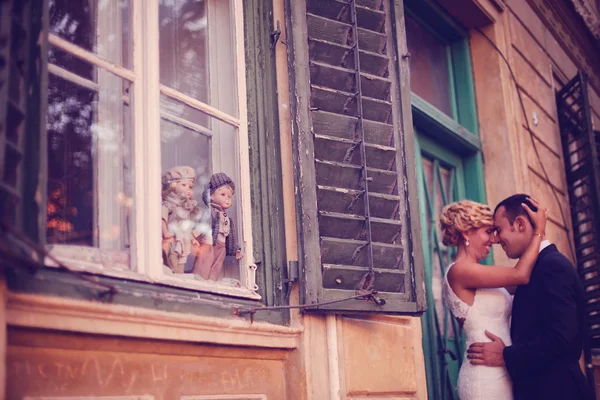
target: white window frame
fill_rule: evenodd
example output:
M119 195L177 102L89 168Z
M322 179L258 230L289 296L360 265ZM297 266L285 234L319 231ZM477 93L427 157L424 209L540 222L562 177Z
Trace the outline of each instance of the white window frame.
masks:
M133 88L131 100L133 147L132 153L134 178L132 215L133 227L128 270L94 261L102 250L98 248L64 245L54 245L50 253L71 268L92 273L163 284L206 292L253 299L260 299L255 277L257 267L253 256L250 166L246 94L244 21L242 0L231 0L235 30L236 79L239 117L228 114L214 107L161 84L159 80L159 0L130 0L130 23L131 29L133 71L119 66L54 34L49 33L49 43L54 46L130 82ZM162 239L161 216L161 163L155 160L161 160L161 118L190 126L195 130L210 135L211 131L160 110L160 97L161 93L207 115L235 128L238 136L239 160L235 166L239 171L240 182L236 186L241 212L241 238L245 256L240 262L240 288L221 285L217 282L198 280L164 273L161 247ZM60 67L49 64L49 73L94 90L102 89L100 84L90 81ZM81 251L89 252L89 261L82 261ZM57 265L48 257L45 262L49 266Z

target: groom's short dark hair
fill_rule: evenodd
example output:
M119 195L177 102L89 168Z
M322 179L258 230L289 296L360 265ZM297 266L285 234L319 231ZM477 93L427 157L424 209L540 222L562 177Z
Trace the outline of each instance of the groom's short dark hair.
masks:
M515 194L505 199L497 205L494 211L494 215L496 214L500 207L504 207L506 216L508 220L511 225L515 222L516 218L520 215L527 217L527 218L534 227L535 225L521 204L524 203L528 205L533 211L537 212L537 208L529 200L530 196L526 194Z

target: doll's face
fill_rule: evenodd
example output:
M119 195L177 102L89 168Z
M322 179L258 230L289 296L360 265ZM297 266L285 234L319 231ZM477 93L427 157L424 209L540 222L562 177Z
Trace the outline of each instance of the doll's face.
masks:
M227 209L231 207L233 199L233 191L231 187L227 185L224 185L215 190L215 191L211 196L211 202L217 204L223 209Z
M194 185L192 180L183 180L176 182L176 183L174 191L177 195L191 199L193 194L193 187Z

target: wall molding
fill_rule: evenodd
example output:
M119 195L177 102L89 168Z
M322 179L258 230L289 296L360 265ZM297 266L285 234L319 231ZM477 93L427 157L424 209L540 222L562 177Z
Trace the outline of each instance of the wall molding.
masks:
M527 2L541 19L545 25L566 52L573 60L578 68L588 75L589 81L596 91L600 92L600 42L582 25L578 19L578 15L564 2L557 0L527 0Z
M597 10L590 0L571 0L578 14L581 16L594 37L600 40L600 15L598 14L600 10Z
M214 318L182 313L160 311L130 306L92 302L58 297L28 294L7 293L6 320L7 326L57 330L92 334L125 336L126 337L201 343L283 349L296 349L303 328L289 327L260 322L251 323L247 320Z

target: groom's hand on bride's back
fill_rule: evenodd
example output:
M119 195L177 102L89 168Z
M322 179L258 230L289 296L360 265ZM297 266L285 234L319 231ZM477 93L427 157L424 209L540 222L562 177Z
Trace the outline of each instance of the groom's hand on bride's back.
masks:
M467 357L473 365L500 366L504 366L505 364L503 356L503 351L506 346L505 345L501 338L494 335L486 330L485 333L488 338L490 338L491 342L476 342L471 344L467 350Z

